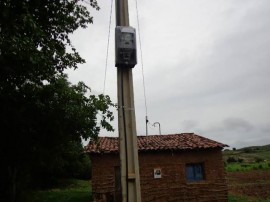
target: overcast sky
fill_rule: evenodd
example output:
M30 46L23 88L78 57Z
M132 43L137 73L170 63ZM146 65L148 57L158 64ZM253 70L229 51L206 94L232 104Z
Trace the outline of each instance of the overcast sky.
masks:
M155 122L160 122L162 134L169 134L185 132L192 132L237 148L245 146L270 144L270 22L270 0L138 0L138 5L142 46L147 105L149 121L149 134L159 134L158 127L150 126ZM86 29L76 31L71 37L74 45L86 62L74 71L68 71L70 82L84 81L91 88L93 93L98 94L103 92L107 42L111 0L99 0L100 11L91 10L95 22ZM140 57L140 51L138 51L138 64L133 70L134 89L137 131L138 135L145 135L145 113L143 89L142 67ZM111 32L107 74L105 93L109 95L113 102L117 103L116 69L114 65L114 43L115 9L113 4ZM130 25L137 28L135 0L129 0ZM102 135L113 136L117 135L117 112L115 111L115 120L113 124L116 130L113 134L102 130Z

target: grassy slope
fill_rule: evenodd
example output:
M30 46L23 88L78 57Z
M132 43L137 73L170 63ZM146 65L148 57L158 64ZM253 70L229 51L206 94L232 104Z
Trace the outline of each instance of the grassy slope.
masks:
M30 202L90 202L91 200L91 186L89 181L77 180L69 180L63 183L69 185L64 185L59 188L49 189L51 190L36 191L28 194L28 195L25 200L25 201Z
M242 160L242 162L228 163L226 163L226 167L226 171L230 172L239 171L244 171L266 169L270 169L270 145L266 145L264 146L257 146L247 147L233 151L234 150L224 151L223 154L223 158L225 162L227 162L228 158L232 157L236 160Z
M224 159L226 159L230 156L231 156L244 159L246 162L250 162L255 161L256 158L261 158L265 160L270 161L270 145L267 145L263 146L254 146L242 148L234 151L233 150L225 151L224 150L223 156L224 154Z
M234 151L224 151L223 154L223 158L225 162L226 162L229 157L233 157L237 160L239 159L243 159L243 162L239 163L240 162L232 163L226 163L226 171L229 172L234 172L241 171L239 172L254 170L263 170L270 169L270 145L267 145L263 146L254 146L242 148ZM237 196L230 194L229 195L229 202L244 202L248 201L265 202L270 202L270 199L263 200L251 198L247 196ZM257 163L258 159L262 162Z

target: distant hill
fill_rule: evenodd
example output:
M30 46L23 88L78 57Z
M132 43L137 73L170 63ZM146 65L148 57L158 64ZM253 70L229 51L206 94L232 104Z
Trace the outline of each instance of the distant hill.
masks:
M240 150L238 151L247 150L255 151L262 150L266 150L270 151L270 144L262 146L253 146L245 147L237 150Z
M227 161L230 157L243 162L245 163L260 162L270 162L270 144L262 146L255 146L245 147L240 149L230 150L225 150L223 151L223 155L224 161Z

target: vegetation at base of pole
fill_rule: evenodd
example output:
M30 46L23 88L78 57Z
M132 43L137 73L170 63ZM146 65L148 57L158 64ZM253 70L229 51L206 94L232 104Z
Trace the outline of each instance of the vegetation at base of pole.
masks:
M67 77L63 72L67 69L76 69L84 60L72 45L69 37L77 28L86 28L88 24L93 22L93 18L86 6L90 5L91 9L99 9L96 0L87 1L81 0L64 0L56 1L2 0L0 4L0 136L0 201L20 201L21 194L28 189L49 187L55 184L59 178L89 178L90 173L89 169L90 163L89 158L83 152L82 139L96 138L102 127L110 131L113 129L109 122L113 120L113 115L109 108L113 106L109 97L104 95L95 96L91 94L90 88L86 86L83 82L73 85L69 82Z
M59 180L58 185L55 187L50 187L49 189L37 190L33 190L22 195L22 202L54 202L64 201L75 202L88 202L92 201L91 183L88 181L84 180L72 179L67 179L69 180L62 179L64 180Z

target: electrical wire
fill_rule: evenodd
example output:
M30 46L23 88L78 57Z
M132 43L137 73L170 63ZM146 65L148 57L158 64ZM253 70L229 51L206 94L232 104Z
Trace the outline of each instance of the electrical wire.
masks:
M146 91L145 82L144 71L143 60L142 47L141 42L140 27L139 18L138 5L137 0L135 0L136 7L137 21L139 41L141 57L142 73L143 81L144 97L145 104L146 120L148 116L147 102L146 97ZM146 121L148 121L147 119Z
M109 50L110 34L112 14L113 0L111 0L110 13L109 24L108 31L107 46L106 57L105 68L104 79L103 90L103 94L105 93L106 85L107 70L108 64L108 56Z

